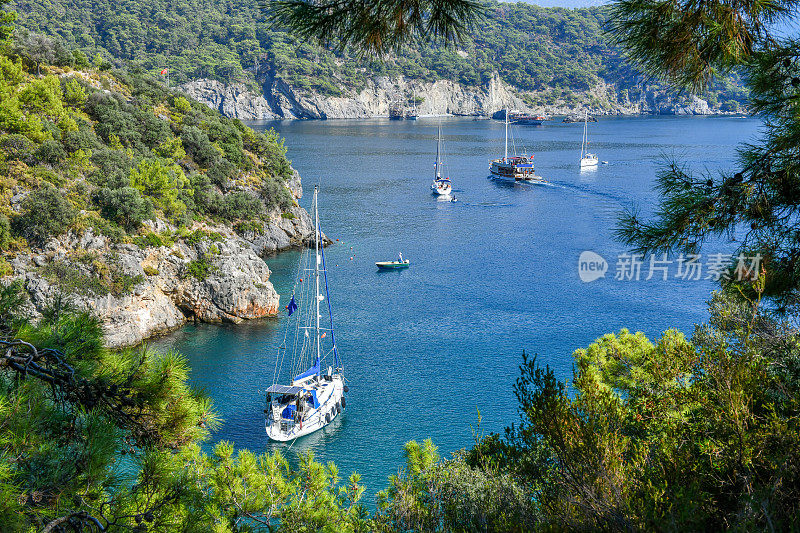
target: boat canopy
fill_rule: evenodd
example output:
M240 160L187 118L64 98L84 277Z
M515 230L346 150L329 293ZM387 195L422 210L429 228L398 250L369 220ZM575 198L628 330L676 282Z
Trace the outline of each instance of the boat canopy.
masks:
M269 387L266 391L268 393L282 394L295 395L303 391L303 388L298 386L290 386L278 384L274 384Z
M320 362L319 358L317 358L314 365L304 372L294 377L293 381L297 381L306 378L310 376L319 374Z

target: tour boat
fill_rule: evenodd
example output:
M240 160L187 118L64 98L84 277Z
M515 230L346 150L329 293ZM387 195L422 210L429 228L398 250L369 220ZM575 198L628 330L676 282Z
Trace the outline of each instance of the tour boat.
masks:
M315 185L313 200L313 213L315 230L313 254L309 247L301 254L294 294L286 307L289 317L284 326L284 340L278 350L273 383L266 391L266 433L271 440L284 442L292 440L316 431L326 426L342 413L346 405L345 394L348 390L343 373L343 367L334 336L332 309L329 297L327 273L318 212L318 190ZM292 377L286 384L278 383L284 370L284 363L291 366L286 369ZM321 322L324 301L330 327L322 327ZM286 358L287 346L291 349L290 357ZM323 283L324 293L320 290Z
M450 196L452 192L452 184L449 177L442 177L441 172L442 165L441 148L441 125L438 129L437 146L437 151L436 162L434 166L434 179L431 185L432 193L439 196Z
M548 117L541 115L532 115L520 112L511 111L509 120L511 124L528 125L542 125L544 121L546 121Z
M515 182L547 183L541 176L536 175L534 171L533 156L521 155L508 156L508 141L509 113L506 109L505 116L505 148L503 158L496 159L491 162L490 171L492 177Z
M592 153L588 153L587 125L588 123L588 110L585 110L584 128L581 152L580 167L582 168L597 167L599 160L597 155Z

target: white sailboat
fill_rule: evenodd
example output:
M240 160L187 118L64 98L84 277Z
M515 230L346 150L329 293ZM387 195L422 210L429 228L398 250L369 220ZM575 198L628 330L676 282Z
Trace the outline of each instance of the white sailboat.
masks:
M450 196L452 192L452 184L449 177L442 177L441 171L442 167L441 126L438 127L437 148L437 152L436 161L434 169L434 179L431 188L434 195L445 197Z
M326 426L344 410L346 403L344 394L348 391L343 374L343 366L337 350L333 327L332 310L328 294L327 272L321 238L318 209L318 190L315 186L313 200L313 212L315 231L313 255L311 249L306 249L301 255L295 291L287 308L291 319L286 321L283 342L278 351L273 383L266 391L266 433L269 438L276 441L289 441L316 431ZM287 385L278 383L286 358L288 345L292 350L289 361L292 378ZM327 312L329 319L329 327L321 327L322 302L327 302ZM320 289L321 281L324 285L324 294ZM325 367L327 361L331 361L333 365Z
M491 176L495 178L517 182L526 182L547 183L542 177L535 174L532 154L529 158L528 154L516 155L516 147L514 156L509 157L508 152L509 110L505 109L505 137L504 154L503 158L499 158L491 161L490 170Z
M587 124L588 126L588 110L585 110L585 115L583 136L581 152L580 167L582 168L596 167L599 161L597 155L592 153L588 153Z

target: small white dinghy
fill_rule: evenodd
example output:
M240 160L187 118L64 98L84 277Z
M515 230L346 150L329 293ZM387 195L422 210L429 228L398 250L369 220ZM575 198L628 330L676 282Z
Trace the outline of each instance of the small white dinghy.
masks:
M314 254L308 248L302 253L296 279L295 292L286 308L291 319L285 321L284 340L278 351L273 384L266 390L266 433L269 438L276 441L289 441L316 431L326 426L336 418L346 407L345 394L348 390L343 374L343 367L337 348L334 335L331 304L328 295L328 285L318 212L317 187L314 188L313 211L315 230L315 241ZM290 372L293 377L288 384L277 383L282 373L284 361L291 365ZM322 302L327 302L326 306L330 327L321 327ZM294 348L288 362L286 356L286 345ZM322 364L331 359L333 364L325 368ZM324 294L320 288L321 281L324 285Z

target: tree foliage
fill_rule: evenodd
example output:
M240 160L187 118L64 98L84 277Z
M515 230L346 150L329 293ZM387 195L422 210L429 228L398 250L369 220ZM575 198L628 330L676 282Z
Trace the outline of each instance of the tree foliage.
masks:
M74 220L76 215L75 210L68 200L52 185L46 182L43 186L31 192L23 202L23 212L17 219L17 225L21 233L30 240L41 243L54 236L58 236L66 230Z
M700 5L692 2L665 3L622 0L615 4L614 32L617 38L648 71L683 88L694 90L704 87L715 74L736 69L750 91L748 107L766 121L764 133L759 141L741 146L733 169L716 174L698 174L677 161L669 161L658 174L658 187L661 199L653 220L644 220L633 211L623 216L618 233L621 240L639 252L661 251L696 252L708 239L725 236L739 241L736 257L761 255L768 273L766 291L783 311L795 309L800 301L800 227L797 222L800 202L800 167L796 164L800 123L796 110L800 96L799 44L796 38L779 38L774 33L775 24L790 17L797 8L797 2L712 2Z
M384 54L414 40L439 40L448 43L460 41L481 12L481 4L473 0L454 0L439 2L426 0L400 1L395 0L358 2L349 0L342 2L333 1L313 2L305 0L280 0L275 2L266 3L268 13L273 21L287 26L304 37L328 44L332 43L342 49L351 46L363 53Z
M363 40L377 28L366 20L360 20L352 2L270 2L268 10L276 10L317 39L309 39L287 26L263 25L264 14L259 3L234 0L231 5L208 0L194 2L190 11L165 0L124 0L114 3L73 0L64 16L52 17L39 1L16 0L23 27L69 37L71 44L89 53L139 63L154 75L169 66L171 80L177 83L207 77L225 82L244 82L258 92L265 81L281 78L297 90L337 96L348 90L361 90L367 82L381 76L401 77L431 82L445 78L469 86L488 84L495 75L519 89L537 92L535 104L577 103L577 96L602 82L616 86L615 98L637 100L644 89L640 72L626 63L620 48L609 43L602 29L611 16L607 7L576 9L544 8L526 3L481 2L480 15L456 44L428 38L430 33L417 27L435 22L425 14L434 11L444 16L449 10L466 11L476 6L470 2L368 2L360 4L365 11L378 5L376 11L362 13L366 19L379 20L390 12L398 15L371 44ZM718 101L743 100L745 95L735 75L718 80L708 91ZM390 48L391 52L378 60L358 52L364 49ZM401 25L410 41L396 49L396 44L407 41L392 34ZM332 49L314 44L319 38L330 43ZM343 34L357 30L352 42Z
M219 422L208 397L187 383L188 367L185 358L175 353L156 353L144 347L119 351L104 349L100 324L91 316L68 309L59 299L35 325L18 313L25 299L19 283L0 287L0 519L4 531L77 531L120 530L168 532L189 531L367 531L366 511L358 503L363 493L356 473L342 486L335 465L322 465L306 454L295 470L280 453L256 455L246 451L236 452L229 443L218 443L209 455L199 448Z

